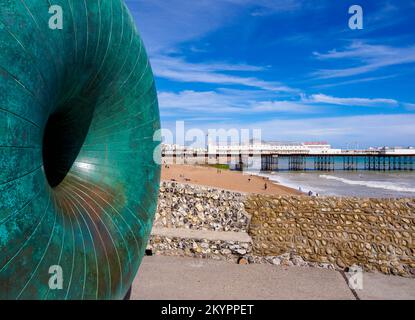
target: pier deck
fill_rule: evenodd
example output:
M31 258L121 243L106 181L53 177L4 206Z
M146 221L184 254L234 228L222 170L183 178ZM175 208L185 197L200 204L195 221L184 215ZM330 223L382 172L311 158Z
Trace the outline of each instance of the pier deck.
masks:
M163 163L188 164L196 163L201 164L233 164L234 168L238 169L249 168L253 166L263 171L334 171L338 170L347 171L415 171L415 154L408 154L386 153L375 151L344 151L340 153L323 153L277 152L273 153L269 152L220 153L215 154L201 153L185 153L163 154L162 159Z

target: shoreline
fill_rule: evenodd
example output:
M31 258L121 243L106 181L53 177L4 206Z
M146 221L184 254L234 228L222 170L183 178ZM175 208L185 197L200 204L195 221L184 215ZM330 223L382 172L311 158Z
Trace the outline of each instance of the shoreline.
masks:
M294 189L301 188L303 192L311 191L314 195L340 197L374 198L375 199L390 199L415 198L415 190L412 184L407 186L408 179L415 176L412 172L399 173L404 180L397 180L397 178L392 176L394 173L374 172L340 172L305 172L292 174L287 172L279 173L274 178L273 174L263 174L272 181L276 181L281 184Z
M162 181L172 181L189 184L212 187L221 189L249 194L282 195L292 195L309 196L309 192L312 192L312 196L333 197L371 198L376 199L399 199L406 198L410 199L415 197L413 194L402 194L388 186L383 186L381 180L377 181L372 179L361 181L356 179L346 180L340 177L335 177L327 180L326 185L309 184L307 180L299 181L291 181L281 176L272 177L274 176L256 172L243 172L217 168L206 165L192 164L172 164L172 165L162 165ZM343 187L338 184L342 181L347 182ZM358 195L354 190L360 188ZM267 189L264 188L266 183Z
M269 178L251 174L244 174L239 171L226 170L202 165L163 165L161 179L163 181L170 181L205 186L215 187L232 191L255 194L276 195L304 195L306 194L294 189L283 185L269 179Z

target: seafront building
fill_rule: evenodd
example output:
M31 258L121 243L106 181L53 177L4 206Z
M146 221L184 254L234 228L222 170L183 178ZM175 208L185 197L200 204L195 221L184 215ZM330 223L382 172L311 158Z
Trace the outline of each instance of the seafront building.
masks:
M173 144L162 144L162 153L166 155L182 155L205 154L211 155L222 154L247 154L251 153L258 154L276 153L285 154L297 153L301 154L305 153L310 154L336 154L341 153L342 149L334 149L326 142L307 142L301 143L293 142L295 143L285 142L263 142L258 143L235 145L222 145L209 143L206 148L196 148Z
M226 145L208 144L208 154L212 155L215 154L274 154L272 153L281 154L336 154L341 153L341 149L334 149L326 142L306 142L302 143L272 142L265 143L264 141L260 143L240 145Z
M222 145L209 143L206 148L197 148L174 144L162 144L162 154L166 156L198 155L237 154L268 154L272 153L281 154L301 154L320 155L327 154L331 155L350 154L360 154L364 153L371 154L396 155L415 155L415 147L384 147L376 148L372 147L367 149L344 149L334 148L327 142L261 142L257 143L236 145Z

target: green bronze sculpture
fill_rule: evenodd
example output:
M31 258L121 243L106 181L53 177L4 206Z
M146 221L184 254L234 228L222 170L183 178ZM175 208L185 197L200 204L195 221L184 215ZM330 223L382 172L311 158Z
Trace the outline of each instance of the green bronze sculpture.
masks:
M136 30L134 22L123 0L1 0L0 5L0 299L122 299L128 291L136 274L145 250L156 209L161 167L152 157L157 144L152 137L160 127L157 97L152 71L142 42Z

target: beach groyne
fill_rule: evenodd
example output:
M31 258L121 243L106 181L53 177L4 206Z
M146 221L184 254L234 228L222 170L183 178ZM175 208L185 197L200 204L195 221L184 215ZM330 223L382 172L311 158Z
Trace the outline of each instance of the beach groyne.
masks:
M325 197L250 195L207 187L168 182L162 182L158 210L149 246L155 254L189 256L237 261L241 258L250 263L268 263L287 266L312 266L343 270L356 265L367 271L378 271L383 273L404 276L415 276L415 199L368 199Z

